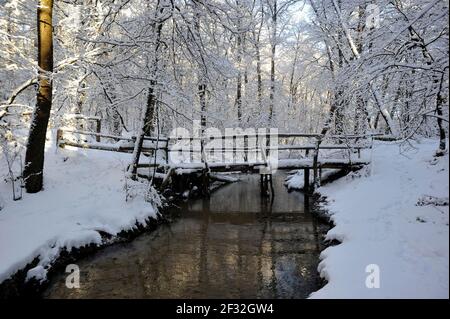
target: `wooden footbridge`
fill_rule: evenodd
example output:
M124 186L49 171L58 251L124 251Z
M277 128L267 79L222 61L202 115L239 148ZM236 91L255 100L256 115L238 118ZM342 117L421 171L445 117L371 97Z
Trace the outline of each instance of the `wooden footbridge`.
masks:
M276 170L304 170L304 191L312 191L319 186L323 169L355 170L369 164L374 134L356 135L337 135L323 136L319 134L299 133L275 133L255 134L237 133L229 135L198 137L189 136L173 137L144 137L142 153L147 156L146 162L137 164L138 176L143 177L158 177L162 179L162 184L166 185L168 180L175 175L199 174L207 176L206 180L208 185L212 173L225 172L246 172L259 173L261 177L261 188L262 194L268 194L271 187L271 175ZM133 153L136 137L129 137L117 136L95 132L64 129L57 129L57 146L62 147L69 146L109 151ZM141 171L148 172L152 168L157 174L145 174Z

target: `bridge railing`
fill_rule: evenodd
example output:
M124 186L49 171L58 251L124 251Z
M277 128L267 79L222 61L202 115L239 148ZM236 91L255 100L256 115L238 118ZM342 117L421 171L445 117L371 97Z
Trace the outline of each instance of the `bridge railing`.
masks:
M168 153L176 152L199 153L211 151L224 154L228 152L233 152L235 158L238 153L245 159L249 158L249 152L261 153L260 140L262 137L266 141L274 137L278 139L276 146L271 142L265 145L264 149L267 157L271 151L304 151L306 158L312 151L329 150L342 150L353 151L357 153L359 158L361 155L361 150L372 148L374 134L354 135L341 135L327 136L326 138L330 140L335 140L340 143L330 144L323 143L324 138L319 134L297 133L281 133L277 134L267 134L263 135L253 134L238 134L218 136L200 137L186 137L170 138L168 144ZM280 143L280 139L286 140L292 138L293 140L300 137L312 140L312 142L298 144L293 141L290 143ZM207 144L217 139L231 141L231 145L213 146ZM351 143L351 140L357 141L365 140L364 144ZM256 139L256 146L254 140L251 147L248 142L250 138ZM188 160L193 161L192 155ZM242 140L238 144L237 140Z
M238 157L242 163L249 163L251 159L256 159L263 163L267 162L266 158L274 151L281 152L301 152L302 157L306 159L312 157L312 166L317 168L319 164L320 154L326 155L327 152L336 151L346 151L348 156L348 160L352 161L352 154L357 153L357 157L361 158L361 151L365 149L371 149L373 144L373 137L378 134L356 134L322 136L318 134L293 132L293 133L240 134L200 137L144 137L143 153L153 155L159 150L163 152L163 161L169 165L171 154L175 152L184 152L190 154L186 160L191 163L195 161L205 163L214 161L213 157L208 156L208 152L220 153L223 163L225 158L237 163ZM66 129L59 129L57 133L57 145L61 147L68 146L129 153L134 150L135 136L128 137L118 136L96 132L81 131ZM80 136L94 136L98 143L89 143L85 141L80 141ZM215 146L210 149L208 143L215 140L221 140L221 147ZM102 138L109 139L120 142L112 144L98 142ZM154 166L154 164L139 164L138 167L145 167ZM309 141L300 143L294 141L299 138ZM76 141L71 140L66 134L77 137ZM251 145L249 139L256 139L255 144ZM180 142L186 143L180 148ZM223 144L228 140L228 145ZM272 140L276 138L276 144ZM265 153L263 157L261 152Z
M67 129L60 129L57 130L56 141L57 146L61 147L68 146L90 149L128 153L132 153L134 149L134 145L136 138L135 136L127 137L101 133ZM167 150L168 139L163 137L159 139L155 137L145 136L144 139L144 144L142 150L143 153L152 154L157 150ZM81 138L83 136L91 136L95 137L96 143L88 142ZM101 143L101 138L104 139L112 140L116 143L111 144L105 143Z

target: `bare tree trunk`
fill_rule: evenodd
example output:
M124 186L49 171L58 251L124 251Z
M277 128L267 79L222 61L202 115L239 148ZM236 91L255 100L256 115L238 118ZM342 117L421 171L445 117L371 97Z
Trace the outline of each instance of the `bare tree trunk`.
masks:
M11 43L11 35L14 34L13 32L11 20L11 15L12 9L8 7L6 9L5 7L6 15L5 13L6 19L6 36L9 43ZM10 52L14 52L11 50L12 45L8 45L6 52L2 52L3 57L4 58L0 60L0 69L6 69L6 65L9 58L9 56ZM1 82L3 82L3 78L4 77L0 78L0 100L6 100L7 98L7 91L5 85Z
M86 86L86 83L84 79L79 83L77 93L77 105L75 110L75 114L82 114L83 112L83 107L85 102L86 96L86 94L84 90ZM79 130L85 130L85 121L77 121L76 125L76 129Z
M334 129L336 135L340 135L343 133L344 109L343 109L345 104L343 100L344 91L342 87L338 82L337 84L338 86L336 92L335 90L334 99L334 103L336 104L335 111L335 125ZM344 57L341 48L338 47L338 65L340 70L343 66L343 61ZM342 38L342 34L338 34L338 39ZM343 141L339 141L339 143L341 142Z
M108 68L105 75L107 80L103 82L103 89L106 97L110 103L110 107L108 108L109 112L107 112L112 125L112 131L113 135L119 136L122 134L121 125L121 116L119 112L118 107L116 103L118 98L115 85L112 81L114 77L111 70Z
M40 68L39 75L39 87L37 95L37 101L35 109L33 113L29 134L25 159L24 175L25 185L27 192L32 193L38 192L42 189L43 183L44 152L46 135L52 102L52 84L51 73L53 70L53 49L52 26L52 18L53 0L40 0L37 11L38 50L38 64Z
M156 103L157 97L156 99L155 90L156 82L153 78L150 82L150 85L148 89L147 103L146 108L144 127L144 134L147 136L151 136L154 130L154 118Z
M206 91L207 85L203 82L205 81L201 81L201 84L199 84L198 89L198 94L200 103L201 113L201 121L202 137L204 132L204 131L206 128Z
M158 1L156 11L154 28L155 32L155 45L153 61L153 68L151 76L150 87L149 85L147 104L142 119L142 124L137 134L132 157L132 162L129 169L132 179L137 179L137 168L142 150L145 135L149 135L153 129L153 121L156 105L156 82L158 66L158 57L161 38L161 31L164 23L158 18L158 14L163 13L164 9L159 7L159 3ZM155 159L157 154L156 149L154 153Z
M292 67L289 80L289 96L288 109L294 104L296 103L297 95L297 86L294 82L295 78L295 71L296 65L298 61L298 54L300 47L300 32L298 32L296 36L296 43L294 57L292 65Z
M242 64L243 48L241 28L241 23L240 19L238 19L238 23L237 28L238 26L237 45L237 53L238 73L237 78L236 95L235 104L237 108L237 116L239 124L242 120ZM239 3L239 1L235 1L238 8L240 8Z
M398 137L399 133L389 111L383 106L377 91L375 91L372 87L372 85L370 85L370 90L373 96L374 100L375 103L378 108L379 112L386 124L388 131L393 135Z
M262 15L261 20L256 36L255 46L256 52L256 61L257 83L257 87L258 105L261 113L262 107L262 92L263 88L262 81L262 66L261 59L260 40L261 32L264 20L264 8L265 7L261 6L261 13Z
M133 152L132 157L132 165L130 165L131 175L133 179L137 179L137 168L142 150L145 135L149 135L148 132L150 132L152 125L156 101L155 91L156 81L152 79L148 92L148 98L147 103L144 114L142 118L142 123L141 128L137 135ZM156 157L156 150L155 155Z
M338 87L335 91L334 98L334 103L336 103L335 112L335 120L334 131L337 136L343 134L344 128L343 130L344 124L344 107L346 103L343 100L344 90L341 85L337 83ZM342 69L344 62L344 54L341 47L337 46L338 54L338 69ZM342 43L342 31L338 31L338 43ZM341 2L342 1L338 0L337 4L340 11L341 6ZM343 143L340 139L337 143Z
M203 138L206 130L207 120L207 106L206 101L207 79L207 67L204 60L201 49L199 49L200 58L201 62L199 62L197 67L198 77L198 95L200 107L200 113L201 137ZM202 44L201 33L201 9L198 5L198 3L195 3L194 19L195 35L196 41ZM204 142L202 139L200 142L202 160L204 153Z
M242 51L242 44L241 35L238 35L237 41L238 49L238 59L237 57L238 63L238 68L239 68L238 72L237 81L236 94L236 98L235 103L237 108L237 112L238 122L241 122L242 118L242 73L241 69Z
M358 93L356 97L355 113L354 122L354 134L358 134L361 128L362 120L363 115L367 124L370 129L371 125L371 122L369 114L365 106L366 102L362 94ZM358 9L358 22L356 30L356 45L358 52L362 53L364 49L363 45L364 39L364 34L366 23L366 17L365 6L359 4ZM386 89L383 90L386 92Z
M260 52L259 45L258 45L256 53L256 57L257 63L256 67L257 77L257 91L258 101L258 105L261 112L262 104L262 93L263 89L262 84L262 78L261 61L261 57Z
M439 89L437 94L436 103L437 123L439 131L440 142L439 143L439 149L437 154L443 154L446 148L446 136L445 129L443 125L443 112L442 107L445 103L445 100L442 94L443 87L444 75L446 73L443 73L441 78L440 81Z
M270 87L270 95L269 100L270 98L269 115L269 123L271 123L273 119L274 110L275 90L275 64L276 46L277 38L276 40L277 30L277 0L274 0L273 4L272 13L272 29L271 58Z

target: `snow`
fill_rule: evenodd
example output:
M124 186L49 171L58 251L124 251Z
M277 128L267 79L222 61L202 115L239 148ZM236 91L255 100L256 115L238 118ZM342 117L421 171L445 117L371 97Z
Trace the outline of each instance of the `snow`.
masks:
M340 240L340 245L328 247L320 255L319 273L328 281L323 288L311 294L310 298L448 298L449 280L448 171L448 155L437 158L432 157L437 146L437 140L423 140L406 149L394 142L377 142L374 146L372 164L364 169L318 189L327 199L326 207L335 226L327 233L326 240ZM116 236L120 231L131 229L138 223L145 224L146 218L156 216L156 210L136 192L131 200L125 201L125 170L131 158L129 154L72 148L56 149L53 137L47 144L45 167L44 191L36 194L25 194L21 201L11 201L10 185L4 182L0 186L0 257L0 283L39 256L39 264L28 272L27 278L45 279L49 267L63 248L69 249L91 244L104 244L100 231ZM366 288L366 266L376 264L380 271L380 288ZM291 187L300 188L303 182L301 172L292 177L288 183Z
M53 133L46 145L44 180L44 190L36 194L24 194L24 199L12 202L10 184L0 183L1 204L0 217L0 283L39 256L39 264L28 272L28 277L34 276L38 279L44 279L48 268L65 246L68 250L90 244L103 244L99 231L115 235L124 230L132 229L138 223L145 224L147 219L156 215L156 210L141 197L137 196L126 202L125 181L125 170L131 159L130 154L89 150L68 147L56 150ZM4 172L4 163L0 160L0 169Z
M302 190L304 186L304 170L294 170L294 171L290 173L290 175L286 178L285 185L288 189L289 190ZM340 170L334 169L326 169L322 172L321 181L325 180ZM314 178L313 174L310 174L310 178L309 179L310 183L313 183L314 179Z
M448 155L436 158L432 157L439 142L435 140L423 140L406 149L395 143L377 142L374 149L372 165L343 179L320 188L319 192L328 198L327 208L335 225L326 235L327 240L337 240L343 242L338 245L326 248L321 254L320 273L328 282L322 289L311 294L310 298L449 298L449 207L442 204L448 203L449 185L449 164ZM379 266L380 288L366 288L366 278L370 275L365 268L372 264ZM435 204L429 202L430 197Z

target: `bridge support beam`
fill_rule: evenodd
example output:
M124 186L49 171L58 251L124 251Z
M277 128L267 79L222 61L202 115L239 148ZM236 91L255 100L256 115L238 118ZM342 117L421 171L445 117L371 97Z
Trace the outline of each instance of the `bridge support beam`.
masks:
M304 171L304 191L305 193L309 193L310 191L310 172L309 168L305 168Z
M209 197L210 195L210 177L209 170L207 169L203 169L201 175L201 181L202 195L205 196Z
M319 178L318 175L318 170L316 166L313 169L313 181L312 192L319 186L318 179Z
M274 191L272 178L272 174L260 173L260 182L261 196L264 197L268 197L272 194L273 197L274 195ZM269 188L270 186L270 190Z

